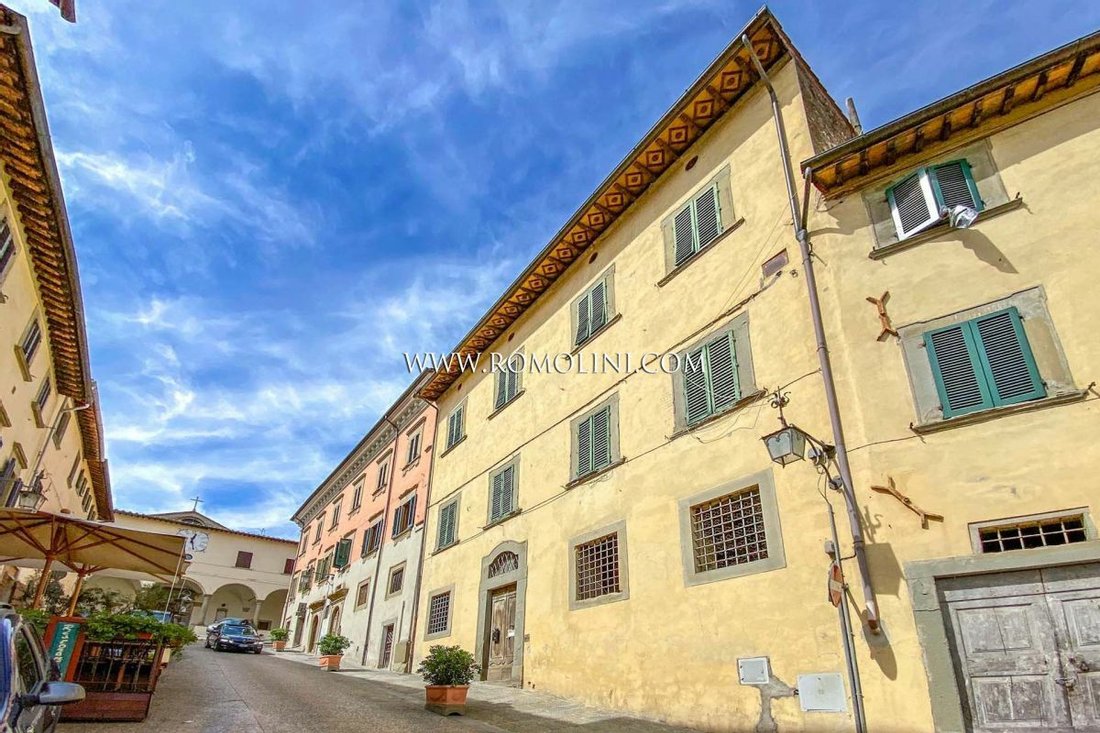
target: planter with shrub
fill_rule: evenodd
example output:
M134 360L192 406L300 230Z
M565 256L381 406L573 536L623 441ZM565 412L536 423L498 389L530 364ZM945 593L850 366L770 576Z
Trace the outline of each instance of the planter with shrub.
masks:
M443 715L464 714L469 684L479 672L479 666L475 661L473 655L460 647L436 645L430 648L428 656L422 661L417 670L426 682L426 709Z
M335 671L339 670L343 652L351 645L351 641L344 636L331 634L327 634L321 638L318 644L320 655L320 666L329 671Z
M272 641L274 650L277 652L283 651L289 637L289 631L285 628L274 628L268 633Z

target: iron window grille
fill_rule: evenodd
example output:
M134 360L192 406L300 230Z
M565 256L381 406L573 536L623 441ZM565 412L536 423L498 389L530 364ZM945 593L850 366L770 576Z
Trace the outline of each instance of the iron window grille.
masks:
M981 553L998 553L1007 551L1063 545L1086 541L1088 537L1083 515L1074 515L978 529Z
M357 590L355 604L357 608L364 605L369 601L369 593L370 581L369 580L361 582Z
M620 592L618 533L612 533L576 546L574 550L576 563L576 601L586 600Z
M390 595L398 593L402 590L403 586L404 572L404 566L392 570L390 575L387 594Z
M448 622L450 607L450 591L433 596L430 601L426 634L430 635L442 633L448 631Z
M755 487L744 491L724 496L691 507L690 515L695 572L704 572L766 559L768 551L764 517L759 487Z
M492 578L504 574L518 570L518 557L514 552L506 551L501 553L493 560L488 569L487 577Z

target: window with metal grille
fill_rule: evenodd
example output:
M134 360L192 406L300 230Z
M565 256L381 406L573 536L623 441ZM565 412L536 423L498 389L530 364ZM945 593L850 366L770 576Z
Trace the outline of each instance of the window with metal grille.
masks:
M695 572L703 572L762 560L768 558L768 551L764 517L759 487L754 488L717 498L691 507L690 516Z
M514 511L516 507L516 495L515 478L516 470L515 463L511 463L490 476L490 492L489 523L494 522L503 518Z
M360 583L357 590L355 602L356 608L365 605L369 599L369 591L370 583L369 579Z
M251 568L253 557L253 553L245 551L238 551L236 560L235 567L247 569Z
M439 513L439 523L437 537L437 550L453 545L457 539L458 500L456 499L441 507Z
M25 364L29 366L41 342L42 338L41 328L37 318L34 318L29 325L26 330L20 344L21 351Z
M504 551L497 556L490 564L487 574L489 579L518 569L518 557L515 553L508 551Z
M576 424L576 479L609 466L612 462L611 405L607 405Z
M392 569L390 573L387 594L392 595L400 592L403 588L404 572L404 565L402 565Z
M741 397L737 357L737 344L733 331L727 330L717 335L706 343L685 353L683 357L682 373L686 422L692 424L714 415L735 404Z
M618 533L611 533L594 540L578 545L574 548L576 569L576 600L580 601L620 592Z
M365 557L379 549L381 543L383 526L383 522L380 520L373 524L364 531L363 543L361 549L361 557Z
M995 407L1040 399L1047 395L1029 344L1018 309L1014 306L964 322L926 332L924 342L945 418Z
M608 323L610 315L609 290L609 274L595 284L577 300L574 307L576 328L574 345L580 345L598 332Z
M709 184L678 211L673 218L674 262L677 266L685 262L715 240L724 230L718 181Z
M447 449L452 447L465 437L464 426L464 405L460 405L448 416L447 435L447 441L446 445Z
M965 160L956 160L933 166L921 168L887 189L886 193L899 240L904 239L943 221L941 211L962 205L980 212L984 205L976 187L969 163Z
M981 553L996 553L1014 550L1054 546L1086 541L1088 537L1083 515L1074 515L982 528L978 530Z
M416 499L416 495L414 494L395 509L392 536L395 538L412 528L415 520Z
M434 595L430 600L426 633L430 635L443 633L447 631L448 627L450 606L450 592Z

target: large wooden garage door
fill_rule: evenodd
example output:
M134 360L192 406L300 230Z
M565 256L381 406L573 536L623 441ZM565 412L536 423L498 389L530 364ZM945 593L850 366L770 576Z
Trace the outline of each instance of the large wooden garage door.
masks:
M950 626L950 636L959 684L965 694L971 729L980 733L1047 731L1100 731L1100 562L1080 565L955 578L938 581Z

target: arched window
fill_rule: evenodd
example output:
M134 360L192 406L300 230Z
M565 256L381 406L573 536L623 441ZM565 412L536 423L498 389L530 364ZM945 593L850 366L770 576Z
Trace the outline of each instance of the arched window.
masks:
M518 558L516 554L510 551L506 551L501 553L493 560L488 569L488 577L491 578L503 574L514 571L518 569Z

